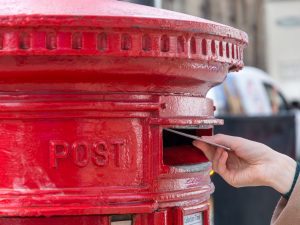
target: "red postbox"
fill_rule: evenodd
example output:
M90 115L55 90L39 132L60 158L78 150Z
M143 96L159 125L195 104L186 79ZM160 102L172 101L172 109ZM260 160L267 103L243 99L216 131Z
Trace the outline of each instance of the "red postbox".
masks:
M183 129L187 132L198 135L212 135L214 125L219 125L223 122L213 117L214 108L213 102L205 97L208 90L223 81L228 71L237 70L242 67L243 50L247 43L247 35L240 31L217 23L178 13L111 0L13 0L0 0L0 11L0 155L0 225L7 225L111 225L208 225L209 199L214 188L209 176L211 165L200 152L193 148L190 140L165 132L163 128Z

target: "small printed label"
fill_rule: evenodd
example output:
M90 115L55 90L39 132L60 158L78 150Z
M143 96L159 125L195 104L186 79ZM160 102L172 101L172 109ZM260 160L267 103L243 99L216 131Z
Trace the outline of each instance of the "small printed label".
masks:
M196 213L191 215L184 216L184 225L203 225L203 217L202 213L198 212L200 213Z

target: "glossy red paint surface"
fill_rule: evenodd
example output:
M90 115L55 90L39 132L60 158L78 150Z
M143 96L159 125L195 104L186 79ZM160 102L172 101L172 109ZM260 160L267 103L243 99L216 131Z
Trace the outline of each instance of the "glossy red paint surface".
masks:
M214 125L221 125L223 121L213 118L213 102L205 97L207 90L223 81L228 71L241 69L243 50L247 43L247 35L233 28L187 15L109 0L67 1L0 0L0 139L0 224L20 225L35 224L79 224L106 225L129 219L135 225L185 225L192 214L203 219L204 225L208 225L209 198L214 188L209 176L211 165L189 142L162 132L164 127L183 129L196 129L196 135L212 135ZM113 215L127 215L125 219Z

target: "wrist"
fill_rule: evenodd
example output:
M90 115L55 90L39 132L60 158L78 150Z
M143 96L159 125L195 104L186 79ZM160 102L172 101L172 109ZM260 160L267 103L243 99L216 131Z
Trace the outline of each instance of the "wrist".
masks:
M268 186L269 186L276 190L283 195L284 195L289 192L292 186L294 179L297 165L296 161L289 157L285 155L278 153L277 157L274 158L274 162L271 164L273 164L270 168L270 173L269 178L269 182Z

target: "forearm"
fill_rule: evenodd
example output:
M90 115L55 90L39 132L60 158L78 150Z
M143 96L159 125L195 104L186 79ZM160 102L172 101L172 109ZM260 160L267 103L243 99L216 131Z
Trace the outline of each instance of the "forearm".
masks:
M297 164L296 161L289 157L285 155L278 153L277 152L275 156L274 154L274 160L271 164L269 169L268 167L268 172L266 175L266 185L271 187L273 188L283 195L289 192L293 183L294 178Z

